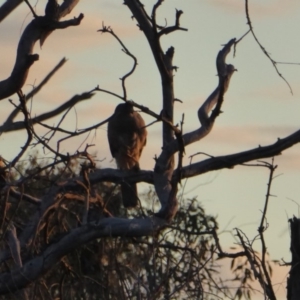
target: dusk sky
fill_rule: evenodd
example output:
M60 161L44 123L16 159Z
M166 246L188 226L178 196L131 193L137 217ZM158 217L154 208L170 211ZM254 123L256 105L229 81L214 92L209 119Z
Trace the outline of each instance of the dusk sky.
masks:
M161 95L160 78L147 42L143 34L136 25L128 8L119 1L104 0L100 1L84 0L66 18L72 18L82 12L85 16L80 26L53 32L41 48L37 42L35 50L41 57L33 66L23 91L27 94L64 56L69 60L66 64L29 105L33 117L58 106L75 95L91 90L97 86L121 94L120 77L130 70L133 61L121 51L121 47L111 35L97 32L104 24L111 27L138 60L137 70L127 81L128 98L148 107L159 114L161 107ZM212 132L204 139L186 148L184 164L189 164L189 156L201 151L214 156L234 153L274 143L279 137L284 138L300 128L300 64L277 64L278 69L292 87L293 95L286 83L279 77L271 62L263 53L249 33L237 46L235 58L232 52L227 56L227 63L233 64L238 71L234 74L222 108L223 113L217 119ZM158 13L158 19L161 25L174 23L175 8L183 10L181 25L189 31L178 31L162 38L163 49L175 46L174 65L179 67L175 75L175 97L184 102L175 104L175 123L180 122L183 112L185 116L184 133L199 127L196 111L218 84L215 60L219 50L233 37L238 39L248 31L244 0L190 0L186 1L170 0L164 2ZM221 230L232 230L236 227L241 228L251 240L255 237L261 216L267 189L268 169L240 166L233 169L213 172L188 180L183 191L185 198L197 197L208 213L217 216ZM275 158L277 178L273 180L269 210L267 216L269 227L265 234L271 259L290 261L288 219L294 216L299 217L300 193L300 173L299 144ZM283 1L277 0L249 0L249 10L253 27L258 39L276 62L300 63L300 38L298 33L300 4L298 0ZM0 28L1 80L9 76L14 63L16 49L21 33L33 18L25 2L2 22ZM63 128L73 130L90 126L109 117L120 100L99 92L93 98L76 106L62 124ZM107 129L106 124L88 136L81 136L62 145L61 151L73 153L84 142L83 147L88 143L96 145L90 151L96 155L101 167L115 167L110 154L106 137ZM148 128L148 141L140 163L142 169L154 169L154 155L159 155L161 150L161 124L156 124ZM2 134L0 138L0 154L9 161L18 153L26 138L26 131ZM280 269L275 276L274 284L279 282L278 288L285 293L285 279L288 269ZM1 120L5 119L13 108L9 101L2 99L0 112ZM31 1L38 14L43 15L46 0ZM221 237L225 248L231 246L234 241L231 234L223 233ZM148 12L156 1L146 0ZM54 126L60 118L53 118L46 123ZM139 192L147 190L149 185L139 184ZM206 158L202 155L194 156L193 163ZM146 123L153 122L152 118L143 114ZM13 101L18 104L18 99L14 95ZM44 132L37 126L37 132Z

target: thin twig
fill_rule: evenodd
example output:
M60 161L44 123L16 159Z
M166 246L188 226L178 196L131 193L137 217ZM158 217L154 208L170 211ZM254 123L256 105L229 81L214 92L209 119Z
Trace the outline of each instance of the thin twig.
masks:
M289 83L285 78L279 71L277 67L277 63L275 60L274 61L270 55L260 42L257 37L253 29L250 17L249 11L248 0L245 0L245 9L247 21L247 23L252 34L252 35L262 51L268 58L271 62L275 69L279 77L281 77L285 82L288 86L292 95L293 95L293 92L291 87Z
M126 102L127 98L127 92L125 84L125 80L134 73L138 63L137 64L137 59L128 49L124 44L120 38L116 35L110 26L105 26L103 22L102 27L102 29L99 29L98 32L107 33L111 34L119 43L122 47L122 51L133 59L133 65L130 71L123 76L121 77L123 93L123 98Z

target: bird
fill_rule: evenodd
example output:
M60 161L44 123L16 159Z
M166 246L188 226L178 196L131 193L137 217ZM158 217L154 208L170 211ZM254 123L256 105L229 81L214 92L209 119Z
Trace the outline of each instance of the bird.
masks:
M144 121L140 114L134 110L132 105L129 101L121 104L117 105L113 114L110 118L108 124L108 129L107 133L110 151L117 164L117 167L121 170L131 170L136 171L140 170L139 161L144 147L145 147L147 139L147 132ZM121 191L124 207L129 208L136 207L138 203L137 188L136 183L129 183L125 181L121 183Z

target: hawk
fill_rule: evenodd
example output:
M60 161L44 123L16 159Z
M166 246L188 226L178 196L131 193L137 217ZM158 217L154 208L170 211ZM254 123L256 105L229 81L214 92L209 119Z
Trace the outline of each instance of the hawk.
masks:
M111 117L108 123L108 140L111 153L114 158L115 158L118 168L122 170L132 170L139 171L139 161L143 148L146 144L147 133L144 120L139 113L133 110L133 106L127 102L117 106L114 113ZM121 182L121 190L124 207L135 207L138 202L136 183L132 184L127 182Z

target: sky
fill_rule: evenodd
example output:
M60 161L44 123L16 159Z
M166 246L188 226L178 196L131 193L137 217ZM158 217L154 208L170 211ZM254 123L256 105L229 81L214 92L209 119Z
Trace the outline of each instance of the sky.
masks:
M121 51L121 47L111 35L97 32L104 24L111 27L138 60L137 71L126 81L128 98L148 107L159 114L161 107L161 91L159 75L145 37L136 25L123 1L98 1L86 0L79 3L69 17L77 16L82 12L85 16L80 26L55 31L46 41L41 49L37 42L34 52L40 54L40 60L33 65L23 91L27 94L64 56L68 59L67 63L40 93L36 95L30 104L32 116L53 109L77 94L91 90L98 85L102 88L121 94L120 78L132 67L132 60ZM285 137L300 128L300 64L278 64L278 69L292 87L293 95L288 86L278 75L269 59L264 54L249 33L238 45L235 57L231 51L226 62L233 64L238 71L234 74L222 108L223 113L218 118L211 133L204 139L186 148L185 165L189 163L190 156L198 152L204 152L214 156L234 153L273 143L280 137ZM215 60L219 50L232 38L241 38L248 30L244 2L239 0L191 0L187 1L169 0L165 1L158 12L159 24L174 24L175 8L183 10L181 25L189 31L178 31L162 38L162 46L165 51L171 46L175 47L174 65L179 67L174 78L175 94L183 103L176 103L174 122L178 124L185 113L184 133L199 127L196 111L218 84L216 73ZM256 236L267 191L268 169L238 166L233 169L212 172L186 181L181 189L185 199L197 197L208 213L218 217L222 242L227 248L234 242L231 234L225 232L240 227L250 239ZM299 172L300 166L299 153L300 147L297 145L275 158L277 168L271 191L272 195L267 216L269 227L265 234L271 259L290 261L288 219L299 214L300 197ZM254 30L259 40L274 60L278 62L300 63L300 39L298 34L300 2L296 0L285 2L281 0L249 0L249 11ZM32 18L26 5L22 4L0 24L1 80L8 77L14 64L16 47L22 31ZM63 123L63 128L72 130L80 129L97 123L111 115L119 100L103 93L97 93L93 98L78 105L72 110ZM110 156L106 135L107 131L106 125L86 137L79 137L62 145L61 151L73 153L84 143L96 144L91 150L96 156L100 167L116 167ZM141 160L141 168L152 170L154 166L154 156L161 152L161 124L156 124L148 128L148 141ZM26 131L0 135L0 154L9 161L18 153L26 138ZM287 268L276 269L275 281L280 283L280 293L284 293ZM13 108L8 100L1 100L0 116L3 121ZM46 1L31 2L38 14L42 15ZM147 184L139 184L140 193L148 189ZM149 11L154 1L147 0L145 8ZM53 118L46 123L55 125L60 118ZM193 163L206 158L200 155L193 158ZM147 124L154 120L150 116L143 115ZM37 126L36 130L42 134L42 129ZM13 100L17 103L17 97L13 96Z

